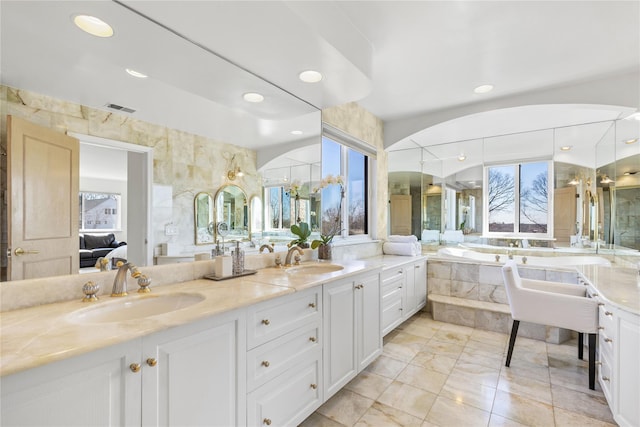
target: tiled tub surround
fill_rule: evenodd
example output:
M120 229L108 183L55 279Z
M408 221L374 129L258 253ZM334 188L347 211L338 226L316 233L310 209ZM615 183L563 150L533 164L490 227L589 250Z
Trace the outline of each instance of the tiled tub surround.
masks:
M481 264L476 262L458 261L430 256L427 266L428 282L428 301L427 310L432 311L434 320L503 333L509 333L512 322L501 271L502 264L492 263ZM560 343L569 339L572 333L568 330L522 322L519 331L521 336L553 343ZM527 267L519 265L519 271L522 277L534 279L578 284L578 273L574 270L561 270L536 267Z

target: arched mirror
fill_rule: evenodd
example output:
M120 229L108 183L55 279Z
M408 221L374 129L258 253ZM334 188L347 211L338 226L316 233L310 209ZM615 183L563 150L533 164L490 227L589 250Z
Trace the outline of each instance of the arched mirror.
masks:
M215 221L227 223L229 232L225 239L232 240L247 240L249 237L249 221L248 202L245 192L239 187L235 185L225 185L218 190L215 197Z
M252 196L250 204L250 228L251 238L260 238L263 230L263 209L262 202L261 198L257 196Z
M214 243L214 209L213 197L210 193L204 192L200 192L195 196L194 203L194 216L195 238L195 244L198 245L210 244Z

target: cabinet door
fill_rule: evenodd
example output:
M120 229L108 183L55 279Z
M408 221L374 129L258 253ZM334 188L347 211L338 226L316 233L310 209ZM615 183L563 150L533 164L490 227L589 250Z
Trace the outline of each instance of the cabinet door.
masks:
M422 260L424 261L419 261L414 264L414 274L415 278L414 280L415 286L416 304L416 308L420 309L426 305L427 295L427 260Z
M329 398L357 374L356 351L355 322L355 294L353 281L338 281L323 287L324 323L324 377L325 391L324 396L325 400Z
M246 425L246 328L244 312L233 312L225 315L151 335L143 339L143 425L156 426L185 426L196 425L219 426Z
M416 312L417 307L417 303L415 281L415 274L414 263L404 266L405 274L405 296L403 310L403 317L405 320L411 316Z
M141 391L141 371L133 372L129 366L134 363L140 363L140 340L135 340L128 343L114 346L76 357L11 375L2 378L1 425L8 426L139 426L141 421L140 395Z
M636 426L640 425L640 408L638 404L638 397L640 395L640 322L637 315L628 314L618 310L619 317L617 342L618 340L617 371L615 377L617 380L618 387L616 395L617 402L617 413L616 421L622 426Z
M357 348L358 362L358 372L367 367L378 355L382 353L381 299L379 275L371 275L355 281L357 333L358 349Z

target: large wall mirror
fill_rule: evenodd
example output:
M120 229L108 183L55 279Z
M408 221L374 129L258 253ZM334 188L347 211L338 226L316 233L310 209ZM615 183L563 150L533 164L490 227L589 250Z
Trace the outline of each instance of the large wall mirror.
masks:
M109 17L109 23L120 30L131 24L145 37L130 39L123 36L127 31L119 31L120 36L109 40L109 49L98 38L80 37L68 18L77 12L72 2L45 2L34 17L29 2L11 2L2 9L3 83L9 87L7 96L2 98L2 113L41 118L40 124L65 124L70 132L85 133L95 130L98 136L154 149L150 165L153 170L148 181L151 207L149 216L135 218L143 224L130 224L117 240L137 243L151 254L159 252L162 243L172 243L182 255L207 251L216 244L208 230L210 222L205 209L210 202L206 195L193 199L204 188L214 189L234 182L246 192L243 201L224 202L238 238L247 239L250 228L248 198L259 197L264 199L262 182L256 170L262 165L260 158L277 153L284 155L300 145L319 144L321 113L317 108L179 36L117 2L87 2L82 13ZM136 56L136 64L145 64L154 74L142 83L122 71L122 53ZM3 221L0 245L0 280L7 280L7 224ZM260 104L248 104L241 99L247 88L265 94L266 101ZM134 114L105 109L107 102L137 109ZM20 24L28 16L36 30L27 34ZM0 179L0 191L7 195L6 166ZM150 41L167 47L162 52L146 48ZM229 177L229 170L244 172L233 181ZM134 167L130 181L142 182ZM5 222L7 205L2 203L0 217ZM173 52L183 60L166 62ZM154 263L151 255L149 261L137 262L140 267ZM97 121L90 124L81 111ZM144 228L150 230L144 237L137 232ZM30 64L28 73L21 69L22 64ZM220 147L223 143L229 152L221 152ZM252 213L256 218L265 217L256 211ZM87 114L81 105L91 109ZM166 108L169 99L173 108ZM131 191L134 199L138 193Z
M194 203L195 245L202 245L214 243L215 226L214 207L214 200L212 194L205 192L200 192L195 196Z
M235 185L227 185L220 188L216 194L214 207L215 215L214 215L216 223L226 223L228 232L224 239L229 240L249 240L249 221L250 215L247 197L244 191L239 187ZM220 236L215 237L222 240Z
M411 215L405 220L410 233L430 245L450 244L479 245L508 243L508 239L491 238L491 230L533 227L541 232L539 240L531 243L538 246L564 248L583 253L595 252L637 257L640 249L640 160L640 122L632 120L608 120L599 122L440 144L418 148L400 144L389 152L390 233L394 235L394 220L394 199L408 198L412 207ZM483 199L501 198L500 188L513 188L519 184L520 210L527 209L514 219L514 199L503 194L506 205L487 210ZM503 173L503 185L495 187L488 185L487 180L490 173ZM515 175L501 170L503 165L519 164L520 181L515 181ZM552 190L553 198L548 194L547 189Z

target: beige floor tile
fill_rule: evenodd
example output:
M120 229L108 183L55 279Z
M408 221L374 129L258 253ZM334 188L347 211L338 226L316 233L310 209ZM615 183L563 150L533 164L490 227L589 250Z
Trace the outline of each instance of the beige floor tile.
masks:
M322 415L318 412L314 412L314 413L302 422L298 427L344 427L344 425Z
M476 383L470 382L463 377L450 375L444 385L439 395L477 408L486 411L491 411L493 404L496 391L496 388L481 385Z
M435 334L440 328L440 326L433 325L430 323L421 321L423 322L414 322L410 324L403 328L403 332L422 337L423 338L428 339L432 338Z
M572 412L555 406L554 411L556 426L569 427L575 426L576 427L612 427L617 424L606 422L586 416L584 414Z
M436 394L440 392L448 376L430 369L409 364L399 375L396 380L430 392Z
M355 424L373 404L374 400L366 398L349 390L343 389L336 393L333 397L323 404L318 410L320 414L330 419L338 422L347 426L351 426Z
M420 351L427 341L425 338L404 332L401 332L383 346L383 354L389 357L406 362L408 362L415 357L416 354Z
M380 356L365 369L368 371L388 378L395 379L400 372L406 367L408 363L400 361L384 355Z
M488 367L472 363L458 361L450 375L466 378L466 380L472 382L491 387L497 387L500 369Z
M434 334L433 339L443 342L453 343L461 345L464 345L469 339L470 334L467 334L459 332L448 330L442 328Z
M472 341L484 343L502 347L503 349L506 348L509 339L509 335L496 332L482 330L480 329L474 329L470 336L470 341Z
M499 370L504 362L503 361L503 355L499 353L476 349L467 345L459 357L458 362L474 363L480 365Z
M397 409L419 418L423 419L429 411L436 398L436 394L431 393L404 383L394 381L377 400L379 402Z
M512 393L550 405L552 404L551 388L550 384L544 381L540 381L533 379L512 374L511 371L505 371L507 370L501 372L497 388L502 391Z
M489 352L496 355L506 355L507 346L503 344L490 341L482 341L474 340L472 335L472 337L466 344L465 348L467 348L479 350Z
M456 343L444 341L439 341L435 338L428 341L428 343L423 346L422 351L443 356L449 357L457 360L464 348L464 345Z
M492 412L501 416L526 425L535 426L543 426L545 427L554 425L554 418L552 406L518 395L497 390Z
M517 422L501 416L494 413L492 413L489 423L489 427L527 427L527 425L523 424Z
M367 411L355 425L355 427L364 427L368 426L373 427L421 427L422 423L422 419L411 415L399 410L376 401L371 408Z
M449 331L468 336L470 337L474 330L474 328L466 326L459 325L448 323L443 323L440 329L440 330Z
M540 381L551 383L549 373L549 368L546 366L537 365L528 361L511 359L510 367L506 367L503 362L501 368L501 372L509 371L511 374L531 378Z
M554 384L552 384L551 391L552 391L553 405L557 407L603 421L613 423L614 421L604 395L593 394L578 391Z
M421 351L410 361L410 364L430 369L448 375L454 367L456 363L456 359L432 353Z
M440 396L439 395L425 419L425 421L442 426L464 426L468 427L477 426L487 426L490 418L490 413L460 402Z
M370 399L377 399L394 380L365 370L362 372L345 386L345 388Z

